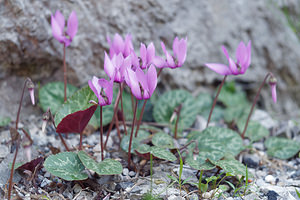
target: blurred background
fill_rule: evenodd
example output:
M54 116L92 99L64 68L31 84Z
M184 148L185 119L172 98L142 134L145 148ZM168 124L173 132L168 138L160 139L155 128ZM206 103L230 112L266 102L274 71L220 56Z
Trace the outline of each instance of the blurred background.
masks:
M163 40L170 50L175 36L188 37L188 47L187 60L182 67L174 70L164 69L161 75L159 86L160 91L168 90L174 88L185 88L196 95L200 92L207 91L213 93L223 77L205 67L203 63L212 62L228 64L220 46L225 45L231 56L235 58L235 51L240 41L252 41L252 64L244 75L233 77L228 77L228 81L233 80L242 87L251 102L263 78L270 70L278 79L278 102L275 106L272 101L269 85L264 86L259 105L277 119L286 119L291 118L299 121L300 89L300 0L257 0L253 1L245 0L144 0L1 0L0 6L0 116L15 117L24 80L28 76L37 84L37 88L51 81L63 80L62 64L63 46L52 37L51 22L51 14L59 9L67 18L73 9L77 12L79 26L78 32L66 53L66 60L68 68L68 81L78 87L85 85L92 76L105 77L103 69L104 51L108 51L107 36L113 37L116 32L124 36L128 33L132 35L134 47L138 50L141 42L148 44L153 41L158 53L163 54L159 43ZM23 115L35 113L40 115L41 111L37 107L25 106L30 104L30 98L25 98Z

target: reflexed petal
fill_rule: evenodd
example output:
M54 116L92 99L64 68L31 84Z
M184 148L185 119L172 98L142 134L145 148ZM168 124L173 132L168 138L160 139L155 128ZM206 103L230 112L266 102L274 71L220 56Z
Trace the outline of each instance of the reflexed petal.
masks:
M173 42L173 51L174 57L178 57L179 53L179 41L178 37L175 37L174 41Z
M272 100L273 98L274 103L278 102L277 101L276 85L277 84L271 84Z
M115 58L115 62L113 63L115 68L118 70L119 70L123 63L124 59L123 54L120 52Z
M228 61L229 59L229 55L227 50L224 45L223 47L222 45L222 49L227 59Z
M132 67L134 71L135 71L138 66L139 68L139 59L133 50L130 55L131 59L131 62L133 67Z
M57 10L54 16L55 19L61 30L63 31L65 26L65 21L64 17L60 11L58 10Z
M116 54L120 53L121 51L123 54L124 46L124 42L122 38L119 34L115 34L113 44L114 45L110 48L113 48Z
M152 42L148 45L147 50L147 64L151 63L151 62L155 56L155 48Z
M67 25L67 34L70 36L71 40L74 38L77 32L78 28L78 23L77 16L75 12L76 11L72 11L72 12L69 17Z
M178 64L180 67L184 62L186 58L187 50L187 39L183 40L185 39L181 39L179 42L178 47L178 52L177 56Z
M153 64L158 68L162 68L167 67L166 61L162 58L158 56L154 57L154 59L152 60L152 64Z
M136 73L132 70L128 68L126 71L127 72L127 76L126 76L127 78L125 79L127 84L131 89L132 93L136 98L140 100L143 99L142 96L138 80L137 81ZM138 67L137 69L139 69Z
M98 81L99 79L98 78L94 76L91 81L90 79L88 82L89 86L93 92L94 92L98 99L99 101L99 96L101 91L101 87L99 86Z
M115 71L115 68L106 52L105 53L104 68L104 70L110 79L112 79L113 75Z
M149 68L149 69L147 73L147 82L149 90L150 96L151 96L155 89L157 85L157 73L156 69L152 64Z
M108 81L104 79L100 79L98 80L98 84L102 89L103 87L103 89L105 93L106 98L107 96L108 101L105 101L105 97L104 99L100 94L99 97L100 97L99 100L99 105L103 106L111 104L113 93L113 81Z
M236 51L236 53L237 63L241 66L245 66L245 60L246 62L248 57L247 50L247 49L244 43L242 42L240 42Z
M148 90L147 77L141 68L137 68L135 74L136 72L136 76L138 81L141 85L145 92L146 89L147 90Z
M232 74L229 68L228 67L228 66L222 64L212 63L206 63L205 65L212 70L219 74L224 75L228 75Z
M239 70L236 65L234 61L230 58L229 59L229 67L232 73L233 74L235 75L239 74Z
M165 55L167 51L166 50L165 44L162 42L161 41L161 46L164 53Z
M61 34L63 34L62 31L59 26L57 22L53 16L51 16L51 22L52 32L55 39L56 39L60 42L64 42L64 36Z
M176 65L172 56L167 52L166 53L166 59L168 66L168 67L175 68L176 66Z
M142 64L141 68L144 69L146 68L147 60L147 51L146 46L142 43L141 42L140 53L140 57L142 60Z
M251 62L251 41L249 41L247 47L247 53L248 57L247 55L247 61L246 59L245 65L246 69L250 66Z
M125 38L125 45L123 55L126 57L130 55L132 50L134 50L132 42L131 35L129 34L127 34Z

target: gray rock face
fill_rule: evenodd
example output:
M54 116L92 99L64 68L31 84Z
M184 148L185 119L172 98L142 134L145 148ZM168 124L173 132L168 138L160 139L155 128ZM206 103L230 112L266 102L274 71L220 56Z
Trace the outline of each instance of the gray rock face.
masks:
M196 93L206 84L210 84L215 80L222 80L221 76L204 67L205 62L215 62L226 63L226 59L221 49L221 45L225 45L228 49L230 55L234 56L236 47L241 40L245 42L252 41L252 64L246 74L234 78L247 82L253 83L255 91L267 72L272 71L278 79L279 97L279 103L275 109L293 114L298 106L295 102L300 102L300 94L292 91L298 91L300 68L300 47L298 39L289 26L285 17L273 1L260 0L256 1L241 0L233 1L227 0L223 1L215 0L208 1L190 0L183 1L177 0L149 0L141 1L137 0L91 1L71 0L73 1L59 0L5 0L0 2L0 82L1 94L13 95L7 87L11 84L18 84L25 76L29 76L36 82L40 81L42 85L52 80L63 80L61 65L62 65L63 46L52 37L50 21L51 14L58 9L67 17L73 9L77 12L79 23L79 31L71 44L67 49L66 57L69 73L69 82L78 85L85 84L93 75L104 76L103 67L104 50L107 50L106 35L112 36L116 33L122 34L131 33L135 47L139 48L140 42L148 43L152 40L161 54L160 40L166 42L167 47L171 48L173 37L178 36L188 38L188 50L187 61L182 68L174 70L165 69L162 74L160 87L167 89L177 87L185 88ZM0 115L10 115L16 113L17 107L11 107L8 114L8 109L1 106ZM263 96L266 100L266 106L271 101L269 88L265 87ZM10 100L0 98L1 105L6 105Z

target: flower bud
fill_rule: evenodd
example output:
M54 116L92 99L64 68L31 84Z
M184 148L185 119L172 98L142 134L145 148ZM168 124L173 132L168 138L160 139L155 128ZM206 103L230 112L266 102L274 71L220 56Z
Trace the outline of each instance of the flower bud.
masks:
M269 77L269 82L268 82L271 87L272 98L275 104L277 101L277 97L276 88L277 80L272 74L270 78Z
M26 86L27 86L31 99L32 104L35 105L34 90L34 85L32 81L30 80L32 79L27 78Z

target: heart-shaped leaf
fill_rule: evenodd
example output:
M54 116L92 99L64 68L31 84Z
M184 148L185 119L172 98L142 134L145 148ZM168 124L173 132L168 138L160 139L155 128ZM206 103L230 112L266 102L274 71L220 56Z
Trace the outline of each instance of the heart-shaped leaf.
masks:
M201 132L190 132L191 136L189 137L189 141L193 140L198 142L198 149L195 149L196 146L194 142L188 147L190 152L194 152L194 150L199 151L199 156L202 161L208 159L214 161L221 159L224 155L228 153L236 155L243 149L243 142L240 136L235 132L231 130L226 128L216 127L209 127Z
M227 159L216 161L215 161L212 163L221 168L226 172L231 174L235 176L239 176L240 175L246 177L246 166L245 166L241 163L233 158L229 159ZM248 176L250 177L254 177L253 176L252 174L248 172Z
M21 165L14 169L23 170L27 170L32 172L33 174L34 172L35 171L37 166L41 166L42 162L43 164L44 159L43 157L39 157L26 163Z
M173 137L172 137L169 135L163 132L158 132L160 133L156 133L152 138L152 141L153 145L163 148L173 149L174 148L174 144Z
M87 124L95 111L97 107L96 105L90 106L92 105L88 102L93 99L96 103L98 100L97 98L94 94L92 90L88 87L84 87L72 95L60 108L55 115L55 125L56 123L58 129L57 132L60 131L61 133L65 133L65 131L72 131L76 133L82 133L80 132L76 132L78 131L82 131L83 129ZM60 123L64 120L63 124L61 126ZM80 119L80 121L73 121L74 119L76 120ZM77 124L76 128L73 124Z
M153 111L153 116L156 122L163 123L170 123L170 120L175 111L181 103L182 107L180 112L179 125L178 123L179 130L190 127L194 122L198 113L199 108L197 106L196 101L192 95L188 92L184 90L173 90L163 94L158 100L155 105ZM177 115L175 115L175 117L172 121L173 128L176 121Z
M254 121L250 121L248 125L247 130L245 134L245 136L251 140L251 142L259 141L261 139L268 136L269 134L269 130L263 126L258 122ZM242 130L244 129L239 129Z
M108 175L121 174L123 169L121 164L117 161L112 159L106 159L99 163L95 162L87 153L83 151L79 151L78 154L79 157L81 161L86 168L91 170L95 172L99 175Z
M40 88L39 93L39 102L41 107L44 112L46 112L49 107L51 111L53 113L55 113L58 109L64 102L64 83L62 82L52 82L50 83L49 83ZM67 84L67 97L70 97L78 88L70 84Z
M195 157L195 158L192 156L188 156L186 159L186 164L193 168L197 170L210 170L215 168L215 164L214 166L211 162L207 161L206 161L202 159L198 156Z
M88 175L84 172L83 171L85 168L81 161L80 160L77 154L73 152L64 152L58 154L49 156L45 161L44 164L45 169L53 175L61 178L68 181L79 180L83 180L88 178Z
M154 146L151 147L151 151L150 153L154 156L161 159L171 161L175 161L176 159L176 158L170 151L163 148L158 147Z
M281 159L288 159L292 157L297 154L300 150L300 146L299 142L285 138L275 137L269 137L265 142L265 147L266 145L268 155L274 157Z

